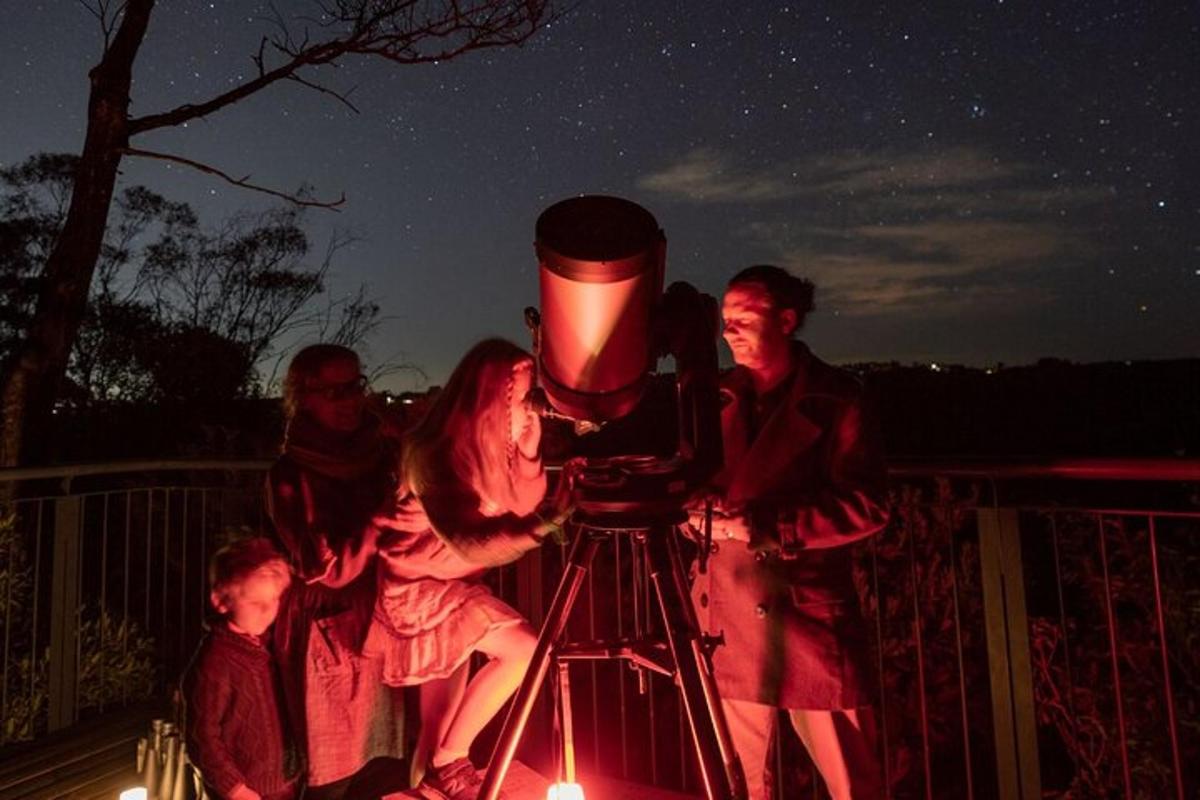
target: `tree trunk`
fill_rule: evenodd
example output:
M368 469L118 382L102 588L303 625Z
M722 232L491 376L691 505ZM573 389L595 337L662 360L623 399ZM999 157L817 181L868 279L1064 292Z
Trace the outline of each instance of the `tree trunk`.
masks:
M75 177L68 215L42 273L38 302L26 336L13 354L5 374L0 402L3 416L0 438L0 466L26 466L46 460L54 403L65 375L69 354L86 310L91 282L104 236L122 150L128 143L128 106L133 64L144 37L155 0L129 0L118 31L97 66L89 74L91 84L86 138Z

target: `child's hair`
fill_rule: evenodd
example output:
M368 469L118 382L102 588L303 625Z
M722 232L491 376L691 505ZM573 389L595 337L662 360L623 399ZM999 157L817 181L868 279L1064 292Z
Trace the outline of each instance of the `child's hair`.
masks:
M277 579L282 586L286 586L291 577L289 565L270 540L264 537L254 537L235 541L223 547L212 556L209 566L209 582L213 597L226 604L245 581L253 575L260 572Z
M432 466L439 454L448 450L455 474L482 497L508 510L515 510L520 504L514 484L513 467L515 444L511 439L510 402L516 368L532 368L532 355L504 339L491 338L478 343L462 359L422 419L409 434L404 455L403 472L410 488L420 495L433 479Z

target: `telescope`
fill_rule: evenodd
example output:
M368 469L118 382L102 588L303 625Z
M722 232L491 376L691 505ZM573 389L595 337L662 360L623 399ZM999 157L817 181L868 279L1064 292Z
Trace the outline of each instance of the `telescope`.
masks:
M572 661L612 657L671 677L678 689L693 741L702 784L709 800L746 798L745 778L731 740L712 673L711 649L718 644L701 632L691 601L676 529L688 518L683 505L719 471L722 460L717 349L717 303L686 283L673 283L664 291L666 238L652 214L634 202L616 197L593 195L566 199L545 210L537 220L535 250L539 263L540 309L525 310L532 334L542 414L573 420L577 431L592 431L632 413L643 399L660 357L674 357L677 449L669 456L632 452L604 458L572 459L562 474L574 508L570 522L575 532L567 564L541 630L529 668L509 710L478 795L481 800L495 800L551 663L556 665L567 783L574 782L567 665ZM654 587L665 637L567 643L563 637L575 600L602 541L617 536L628 537L638 560ZM705 558L712 527L706 524Z
M525 310L531 328L544 414L573 420L577 431L591 431L631 413L643 398L659 360L670 355L675 363L676 453L667 459L634 452L606 459L590 459L567 476L573 483L573 497L582 522L628 527L630 519L682 518L682 503L720 469L722 458L717 350L718 313L716 300L683 282L672 283L664 292L666 238L652 215L634 202L610 196L583 196L562 201L548 208L537 220L535 250L539 261L540 309Z

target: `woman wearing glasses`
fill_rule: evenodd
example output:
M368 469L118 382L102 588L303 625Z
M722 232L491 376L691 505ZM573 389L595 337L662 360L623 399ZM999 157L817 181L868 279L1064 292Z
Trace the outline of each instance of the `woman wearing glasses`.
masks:
M275 638L292 731L307 753L307 797L342 798L353 777L372 757L402 755L402 702L381 681L380 662L362 657L361 650L376 599L375 554L379 530L371 523L375 514L389 513L403 525L403 514L394 511L396 448L381 432L379 419L367 409L366 382L358 355L346 347L322 344L301 349L290 363L284 383L285 437L282 453L267 475L267 505L278 538L298 575L275 625Z

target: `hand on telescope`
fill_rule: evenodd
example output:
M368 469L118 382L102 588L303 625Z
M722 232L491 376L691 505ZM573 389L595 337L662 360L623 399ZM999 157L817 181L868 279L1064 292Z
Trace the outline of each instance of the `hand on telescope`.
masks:
M567 460L563 463L555 487L555 493L548 503L552 513L557 516L567 509L574 510L573 494L576 477L586 464L586 458L576 457Z
M261 795L243 783L238 783L228 794L229 800L261 800Z
M540 522L536 530L536 536L541 540L549 539L556 544L562 545L567 543L566 525L574 511L574 506L569 506L549 516L539 516Z

